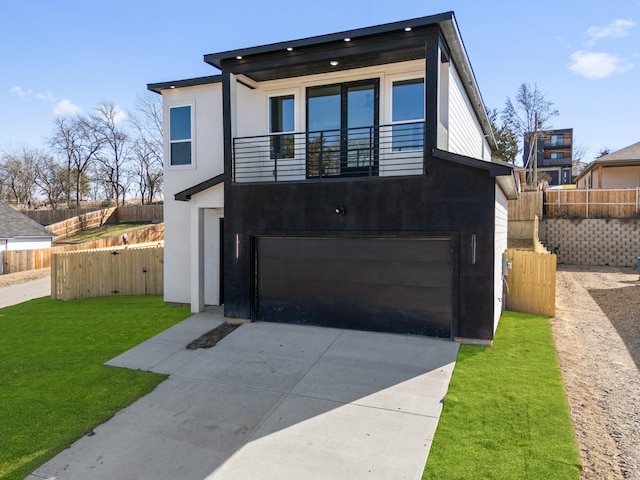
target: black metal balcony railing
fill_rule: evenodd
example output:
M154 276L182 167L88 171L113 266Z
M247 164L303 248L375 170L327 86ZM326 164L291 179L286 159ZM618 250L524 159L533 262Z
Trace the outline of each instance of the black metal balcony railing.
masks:
M417 175L423 173L424 122L417 122L336 130L276 134L233 138L233 178L235 182L300 181L311 179L319 179L343 177Z

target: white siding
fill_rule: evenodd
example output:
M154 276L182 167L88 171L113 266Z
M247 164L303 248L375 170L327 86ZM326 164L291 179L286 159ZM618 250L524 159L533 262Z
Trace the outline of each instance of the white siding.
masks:
M504 303L503 292L502 262L502 256L507 248L508 203L507 198L496 183L495 192L495 237L494 246L495 250L494 257L494 333L496 331Z
M485 138L482 129L466 93L461 80L455 68L452 64L450 68L449 97L449 151L459 154L475 158L490 161L491 155L488 143Z
M16 238L9 238L4 241L4 246L0 240L0 249L9 250L28 250L50 248L52 244L52 240L51 237L20 237Z
M218 83L163 91L164 119L164 156L165 160L164 181L165 254L164 273L164 298L166 302L190 303L190 209L195 207L189 202L176 201L173 196L177 193L223 173L224 169L222 115L222 85ZM193 134L194 148L193 165L186 167L172 167L168 165L169 156L168 107L189 104L194 108ZM205 303L216 304L218 296L217 284L218 272L218 220L221 215L221 211L216 213L205 211L205 280ZM215 208L224 206L200 202L199 208Z

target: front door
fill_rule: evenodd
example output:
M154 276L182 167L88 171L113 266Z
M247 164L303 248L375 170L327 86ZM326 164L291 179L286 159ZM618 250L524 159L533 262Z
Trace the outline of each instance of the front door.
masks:
M378 164L377 154L379 97L379 80L373 79L361 81L313 87L307 88L307 176L311 178L319 177L376 175Z

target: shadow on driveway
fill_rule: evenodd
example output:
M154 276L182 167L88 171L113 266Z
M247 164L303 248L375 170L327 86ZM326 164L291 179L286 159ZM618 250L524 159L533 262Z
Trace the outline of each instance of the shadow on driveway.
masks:
M200 335L193 326L200 314L113 360L108 364L168 373L171 377L150 394L130 406L39 469L30 478L82 479L133 478L140 479L227 480L260 478L297 479L371 479L420 478L436 427L458 351L457 343L432 338L258 322L241 326L211 349L188 351L182 346ZM221 323L221 316L209 315L208 329Z

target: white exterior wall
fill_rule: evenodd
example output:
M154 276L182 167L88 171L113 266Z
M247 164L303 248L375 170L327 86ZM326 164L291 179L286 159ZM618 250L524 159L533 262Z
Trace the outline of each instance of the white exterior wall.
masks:
M220 83L173 89L163 91L164 125L164 206L165 232L164 297L166 302L189 303L191 298L191 268L190 264L191 252L190 236L191 208L219 209L205 211L204 229L205 243L205 304L217 304L219 291L217 266L219 255L217 235L219 235L219 218L224 215L219 195L217 199L200 199L196 207L190 202L176 201L173 196L177 193L223 173L224 169L222 115L222 89ZM169 107L191 104L192 110L192 133L193 151L192 166L170 166L169 127Z
M494 256L494 334L496 330L504 304L503 291L502 262L502 254L507 250L508 226L508 200L496 183L495 192L495 234L494 247L495 251Z
M450 69L449 96L449 151L455 153L487 161L491 161L491 151L482 129L467 95L461 80L453 64L451 64Z
M52 244L52 237L19 237L17 238L0 239L0 250L28 250L50 248Z

